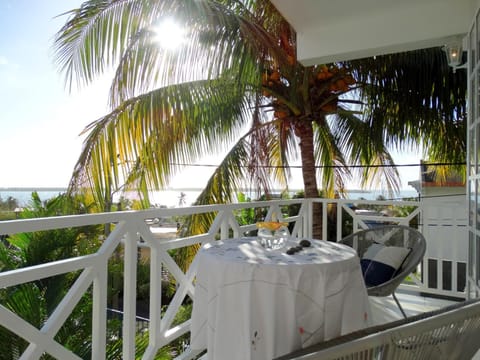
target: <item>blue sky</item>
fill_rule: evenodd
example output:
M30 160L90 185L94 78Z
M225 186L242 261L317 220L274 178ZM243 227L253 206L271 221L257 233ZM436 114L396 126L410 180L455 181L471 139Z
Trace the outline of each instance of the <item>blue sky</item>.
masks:
M107 113L107 100L109 81L105 78L86 88L69 93L65 87L62 74L54 67L52 46L54 35L66 21L67 16L56 17L65 12L81 6L82 0L0 0L0 109L0 187L66 187L68 183L77 159L81 151L83 138L79 135L86 125ZM189 168L172 181L172 187L200 187L207 181L212 169ZM217 164L219 159L211 158L204 161L209 164Z
M101 80L87 88L69 93L64 86L63 77L54 66L52 46L54 36L66 20L66 16L54 18L65 11L79 7L81 0L0 0L0 187L66 187L81 149L83 137L78 136L84 127L107 112L106 102L108 90L108 79ZM208 178L209 168L202 173L196 168L191 168L172 181L171 187L200 187ZM406 182L418 179L418 167L402 169L402 188L411 190ZM402 164L420 162L417 154L396 155L397 162ZM296 188L302 187L301 175L295 173L295 180L291 187ZM210 164L218 163L218 159L211 158L201 162ZM190 183L190 179L195 179L195 183Z
M108 88L105 84L97 84L90 89L69 93L64 87L63 77L54 66L52 50L53 37L65 21L67 17L55 18L59 14L79 6L80 0L49 0L45 1L29 0L0 0L0 109L0 187L17 186L37 187L50 186L67 186L75 163L81 149L82 138L78 135L86 125L106 112L105 100Z

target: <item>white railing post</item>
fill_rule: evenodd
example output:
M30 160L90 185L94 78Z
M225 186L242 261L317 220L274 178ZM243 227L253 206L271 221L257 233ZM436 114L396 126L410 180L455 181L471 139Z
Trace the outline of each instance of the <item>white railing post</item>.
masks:
M342 229L343 219L343 204L341 203L337 202L336 206L337 218L337 225L336 223L337 229L336 234L337 236L337 240L335 241L339 242L343 237Z
M136 326L136 294L137 272L137 236L135 231L136 227L134 227L126 233L124 248L124 297L123 308L124 312L123 317L123 345L123 360L135 359L135 348Z
M159 344L161 336L161 302L162 290L161 286L162 278L162 271L161 252L158 244L153 241L150 245L150 295L149 314L150 318L149 329L149 345L142 359L146 360L149 359L154 359L159 348Z
M328 202L324 201L323 203L322 201L322 240L329 240L328 237Z
M311 239L312 235L313 214L313 200L307 198L306 203L306 216L304 217L305 221L304 226L304 236Z
M221 239L227 239L229 236L229 225L227 221L225 221L229 219L227 217L223 217L223 220L221 224L220 231L221 235Z
M93 298L92 331L92 359L105 359L106 355L106 340L107 328L106 324L107 320L106 316L107 308L107 299L108 279L107 275L108 271L108 266L107 261L102 261L102 263L96 267L96 274L93 281Z

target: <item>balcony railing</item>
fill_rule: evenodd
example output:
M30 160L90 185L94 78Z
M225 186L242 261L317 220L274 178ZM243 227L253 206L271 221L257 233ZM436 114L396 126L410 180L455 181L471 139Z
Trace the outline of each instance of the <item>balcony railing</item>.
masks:
M141 329L137 328L137 267L140 252L148 250L150 281L148 335L148 345L140 358L154 359L159 349L189 333L190 320L174 325L175 316L185 302L193 300L195 291L194 280L197 268L195 259L184 272L171 255L172 250L250 234L256 230L254 216L248 223L246 214L261 214L262 218L270 219L273 213L289 222L293 237L311 237L312 212L313 202L322 203L323 239L335 241L355 230L385 223L395 223L417 227L427 238L427 252L423 264L404 286L423 292L461 297L465 297L465 277L468 241L466 229L466 209L462 204L450 203L439 206L417 201L376 201L356 200L353 207L352 200L328 199L309 200L298 199L260 202L123 212L7 221L0 223L0 235L5 235L89 226L111 224L113 229L95 253L0 273L0 290L63 274L78 274L74 283L41 328L36 328L0 303L0 326L25 339L29 344L21 359L39 359L45 352L59 359L81 359L62 344L57 343L55 336L82 297L91 295L92 309L92 338L91 349L92 359L106 359L108 290L110 285L108 274L108 261L113 256L119 257L123 263L122 319L122 359L136 359L136 337ZM152 219L173 218L195 214L209 214L213 220L208 230L201 234L171 239L160 238L151 225ZM176 291L168 303L162 304L162 285L165 273L176 282ZM195 359L199 354L186 346L182 353L177 354L177 359ZM375 208L375 214L356 211L355 208Z

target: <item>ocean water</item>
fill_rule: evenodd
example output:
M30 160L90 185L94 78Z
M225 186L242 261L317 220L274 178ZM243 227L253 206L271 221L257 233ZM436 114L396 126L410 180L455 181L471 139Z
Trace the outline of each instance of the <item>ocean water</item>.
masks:
M5 201L10 197L11 197L17 200L19 206L23 207L28 205L32 198L31 197L33 191L37 191L38 194L41 200L47 200L56 196L66 191L66 189L50 189L46 190L38 189L7 188L0 188L0 200Z
M37 189L29 188L0 188L0 200L5 201L10 197L11 197L17 200L19 206L23 207L28 206L29 202L31 202L31 196L33 191L37 192L41 200L44 201L64 193L67 190L62 188L54 189L47 189L41 188ZM191 205L196 199L201 192L201 190L164 190L166 191L153 192L151 195L151 201L153 205L172 207L181 205ZM125 195L126 198L133 200L137 198L136 194L132 192ZM114 201L118 201L118 198L114 199Z
M202 189L171 189L173 190L156 191L151 194L151 202L156 206L176 207L181 205L188 206L194 203ZM47 189L41 188L37 189L29 188L0 188L0 198L5 202L10 196L17 199L19 206L26 207L31 200L31 193L36 190L42 200L47 200L60 194L65 192L67 189L57 188L51 188ZM353 190L348 193L348 198L353 200L363 198L369 200L376 200L381 195L388 199L392 199L381 191L365 191ZM410 198L419 196L415 190L403 190L392 200L400 200L404 198ZM125 195L128 198L134 200L137 196L133 193Z
M39 189L27 188L23 189L19 188L0 188L0 197L4 202L10 197L16 198L20 207L28 206L29 202L31 202L31 196L33 191L37 192L41 200L44 201L64 193L67 189ZM174 190L168 190L164 191L151 193L151 202L157 206L165 206L170 207L179 205L182 199L183 205L188 205L192 204L200 193L200 190L196 191ZM136 193L129 193L124 196L129 199L134 200L137 198ZM182 196L182 191L186 195ZM118 201L118 199L114 199L114 201Z

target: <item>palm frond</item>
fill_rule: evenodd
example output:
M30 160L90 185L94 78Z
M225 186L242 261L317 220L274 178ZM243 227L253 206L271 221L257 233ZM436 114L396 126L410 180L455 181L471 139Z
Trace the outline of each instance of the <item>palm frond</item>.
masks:
M125 180L135 181L150 188L161 188L167 185L170 178L181 168L181 164L190 163L207 154L215 154L236 137L249 119L249 95L234 79L227 77L216 80L206 80L180 84L158 89L125 102L111 113L91 124L85 131L89 131L82 153L77 164L71 187L73 189L85 186L85 182L94 182L95 188L118 189Z
M385 128L381 126L382 122L378 121L368 122L352 113L348 112L339 112L335 117L335 121L331 122L335 124L334 131L335 135L338 139L338 144L342 147L341 152L347 156L346 161L351 164L362 166L356 169L352 172L358 180L359 184L366 187L379 187L387 190L391 195L399 191L399 175L389 151L388 148L387 134Z
M421 141L425 136L432 139L436 137L436 128L443 123L451 125L465 118L466 110L466 74L462 72L453 73L446 62L444 54L441 48L429 48L420 50L353 61L349 64L355 69L356 76L362 85L359 90L359 94L366 104L366 117L383 117L382 122L389 135L394 137L397 143L410 139Z
M331 130L331 128L324 118L322 121L318 121L314 123L315 134L315 156L318 168L317 173L318 178L322 180L322 185L325 196L332 198L334 197L336 191L342 192L345 188L345 181L349 180L350 175L344 159L342 149L339 147L338 138Z
M283 54L280 47L271 45L276 43L275 38L260 24L252 20L254 16L246 7L237 2L231 2L180 0L157 1L129 0L105 1L88 0L80 8L69 12L70 18L56 35L54 45L56 64L66 74L66 83L71 87L73 80L85 85L107 69L117 67L115 80L112 85L112 100L120 93L139 94L133 90L152 88L152 84L163 85L199 79L199 76L210 78L215 77L241 58L240 54L247 52L259 59L281 59ZM187 29L189 41L175 55L163 50L155 41L156 34L155 29L161 20L168 17L174 17ZM285 20L278 16L269 16L277 24ZM270 15L274 13L274 7L269 7ZM114 106L122 101L113 101ZM268 24L275 23L271 19Z

